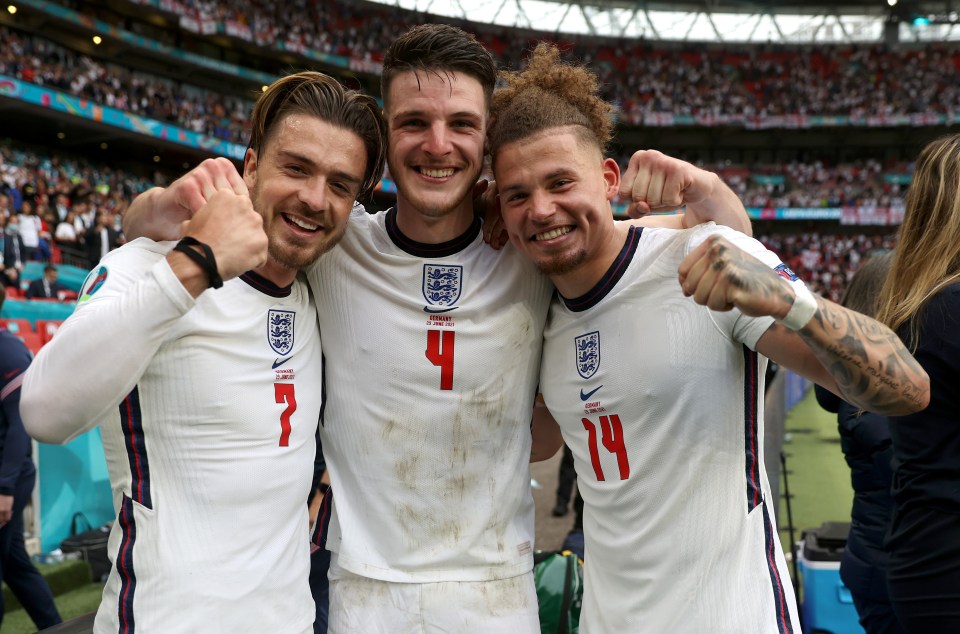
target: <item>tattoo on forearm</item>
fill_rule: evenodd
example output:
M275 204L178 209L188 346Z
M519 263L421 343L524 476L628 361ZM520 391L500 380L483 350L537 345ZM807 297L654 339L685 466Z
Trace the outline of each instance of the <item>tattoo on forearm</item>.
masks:
M897 335L875 320L820 300L819 308L813 319L800 333L833 377L846 400L867 410L882 412L906 402L917 408L922 404L921 395L915 384L924 376L923 370L905 348ZM818 332L827 333L831 343L823 344Z

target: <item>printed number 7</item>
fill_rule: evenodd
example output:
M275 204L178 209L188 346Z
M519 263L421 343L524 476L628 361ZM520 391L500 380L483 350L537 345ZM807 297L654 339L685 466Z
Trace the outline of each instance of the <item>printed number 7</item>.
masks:
M618 415L600 416L600 424L602 436L602 444L608 452L616 454L621 480L629 479L630 471L628 457L624 443L622 426ZM598 481L605 481L600 461L597 440L597 432L595 424L587 418L583 418L582 422L588 433L588 442L591 459Z
M287 406L281 414L280 418L281 432L279 442L279 447L285 447L289 446L289 439L291 432L291 417L296 410L297 406L294 385L287 383L275 383L275 395L276 403L287 403Z
M434 329L427 331L428 339L425 354L427 358L432 364L441 368L440 390L453 390L454 350L455 332L451 330L442 331Z

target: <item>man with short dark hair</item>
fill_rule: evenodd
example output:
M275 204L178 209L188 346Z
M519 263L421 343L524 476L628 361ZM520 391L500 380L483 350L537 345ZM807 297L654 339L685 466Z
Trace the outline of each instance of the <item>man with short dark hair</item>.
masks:
M58 293L68 290L65 286L58 281L58 269L53 265L48 265L44 267L43 275L30 283L25 294L26 299L58 299Z

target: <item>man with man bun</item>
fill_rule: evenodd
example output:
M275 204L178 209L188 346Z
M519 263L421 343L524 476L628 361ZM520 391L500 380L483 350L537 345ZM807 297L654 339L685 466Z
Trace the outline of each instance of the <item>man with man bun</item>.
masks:
M625 632L800 633L796 604L766 493L769 487L763 465L763 378L767 356L866 408L891 414L921 410L929 397L929 379L892 332L873 320L813 296L781 261L754 239L711 223L685 230L642 228L615 223L609 205L621 186L619 165L603 155L611 134L611 107L597 96L597 78L587 69L563 64L555 47L541 44L522 73L503 73L506 86L494 94L491 150L505 226L513 245L552 278L558 291L545 326L540 386L545 402L573 453L584 506L585 579L580 631L586 634ZM634 159L661 165L661 177L634 183L633 194L679 201L688 206L740 204L716 175L655 152Z

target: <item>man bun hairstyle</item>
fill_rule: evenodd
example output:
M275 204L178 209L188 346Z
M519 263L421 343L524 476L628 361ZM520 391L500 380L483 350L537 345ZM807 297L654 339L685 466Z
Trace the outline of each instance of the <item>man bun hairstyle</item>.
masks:
M595 143L604 154L612 137L614 107L599 96L599 84L596 74L583 66L567 64L561 60L559 49L553 44L542 42L534 49L524 72L501 71L500 76L502 85L493 95L492 114L494 121L490 131L490 144L493 156L502 145L522 139L548 128L572 126L581 130L578 134L584 141Z
M274 134L277 123L291 113L316 117L332 125L355 133L363 142L367 155L367 163L358 198L364 198L370 194L383 175L386 152L386 126L379 106L374 98L343 86L335 79L320 72L306 71L282 77L269 86L258 98L252 111L250 147L260 156L269 138Z

